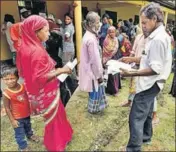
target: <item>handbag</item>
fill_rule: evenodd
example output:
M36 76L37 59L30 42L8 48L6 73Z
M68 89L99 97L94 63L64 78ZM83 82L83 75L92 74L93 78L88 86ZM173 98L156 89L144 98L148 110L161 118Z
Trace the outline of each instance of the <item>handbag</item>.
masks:
M60 89L61 95L61 99L64 106L65 108L69 100L78 86L78 80L74 79L69 76L68 76L64 82L61 82Z

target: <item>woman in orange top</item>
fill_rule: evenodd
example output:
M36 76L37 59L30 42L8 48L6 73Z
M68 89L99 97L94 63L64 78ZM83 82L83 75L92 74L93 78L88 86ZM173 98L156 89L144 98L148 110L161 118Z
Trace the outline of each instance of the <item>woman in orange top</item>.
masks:
M6 112L14 129L15 133L15 138L18 145L20 151L25 151L29 150L27 146L27 141L25 140L25 136L29 139L33 140L33 141L37 142L39 141L37 137L38 136L33 135L33 132L31 127L30 116L30 105L27 96L26 92L23 85L22 85L17 82L19 78L18 75L17 69L14 67L8 67L2 72L2 76L3 80L7 87L3 92L3 100Z

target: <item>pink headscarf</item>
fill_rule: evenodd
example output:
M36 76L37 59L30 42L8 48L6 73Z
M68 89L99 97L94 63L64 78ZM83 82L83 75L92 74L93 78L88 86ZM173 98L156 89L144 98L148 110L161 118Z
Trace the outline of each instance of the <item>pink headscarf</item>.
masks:
M20 47L21 39L21 32L20 27L21 29L21 23L15 23L17 24L13 24L10 28L10 32L11 38L14 43L13 44L16 50L17 52L18 50L19 45Z
M28 44L29 43L34 45L41 46L41 42L37 37L35 32L40 29L44 27L49 25L47 20L39 16L35 15L31 15L31 16L24 20L23 22L14 24L11 26L10 31L11 38L14 43L16 43L15 47L17 48L17 51L20 51L19 47L23 47L21 45L22 41ZM30 47L29 45L28 47Z
M20 24L18 22L18 27L15 23L11 28L11 36L12 40L18 44L19 44L17 48L17 67L20 73L20 74L25 80L27 91L33 94L38 94L43 85L47 82L47 79L46 74L54 68L55 64L53 60L51 60L42 44L42 43L38 38L36 34L36 31L43 28L44 26L48 26L48 21L42 17L36 15L32 15L26 19ZM18 39L18 43L16 42Z
M35 15L33 15L24 20L21 26L22 37L23 41L28 43L33 44L38 46L39 44L41 47L41 42L37 37L35 32L40 29L41 29L45 26L49 26L47 20L42 17Z

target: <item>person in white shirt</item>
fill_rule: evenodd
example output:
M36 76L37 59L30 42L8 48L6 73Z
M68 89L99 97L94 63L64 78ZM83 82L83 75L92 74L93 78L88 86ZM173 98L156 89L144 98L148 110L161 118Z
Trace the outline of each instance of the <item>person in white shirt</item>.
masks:
M164 17L163 13L159 4L152 2L143 7L140 12L140 17L143 31L146 36L147 34L147 43L145 44L145 48L142 53L142 56L138 58L134 57L125 57L120 60L126 63L131 63L135 62L140 64L139 70L133 71L129 71L122 69L122 76L138 76L136 83L136 94L134 98L129 118L130 137L127 146L125 150L128 151L141 151L141 147L142 143L146 143L151 142L152 134L152 115L154 103L154 99L160 91L163 89L164 83L170 75L172 62L171 47L171 42L169 37L165 30L163 23Z
M4 35L5 34L9 47L12 53L12 58L14 66L16 62L15 63L16 57L16 51L13 45L13 43L10 36L10 28L15 22L14 17L13 16L9 14L5 14L4 18L4 22L1 27L1 31Z

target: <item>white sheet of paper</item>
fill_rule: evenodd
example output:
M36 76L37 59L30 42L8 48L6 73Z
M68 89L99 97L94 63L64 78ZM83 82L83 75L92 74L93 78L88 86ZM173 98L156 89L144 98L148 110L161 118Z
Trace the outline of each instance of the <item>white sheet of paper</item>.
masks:
M61 82L64 82L68 75L69 74L62 74L57 77Z
M72 71L74 69L77 64L77 59L75 58L73 62L70 62L70 61L65 65L68 66ZM64 82L68 75L69 74L62 74L57 77L61 82Z
M128 64L115 60L109 60L106 65L108 66L108 74L113 74L113 75L117 73L120 73L121 72L120 68L121 68L131 71L135 69L132 69L130 64Z
M77 59L76 58L72 61L74 62L69 62L66 64L69 68L73 70L77 64Z

